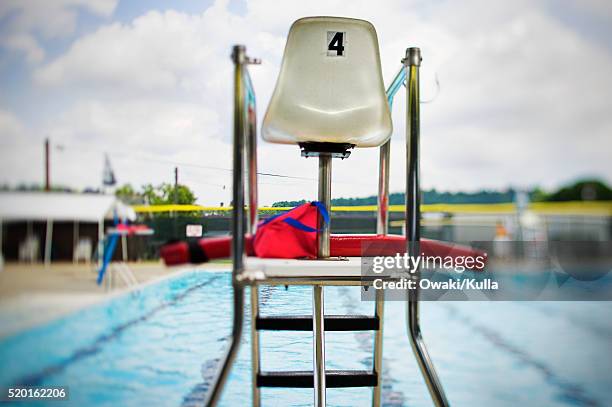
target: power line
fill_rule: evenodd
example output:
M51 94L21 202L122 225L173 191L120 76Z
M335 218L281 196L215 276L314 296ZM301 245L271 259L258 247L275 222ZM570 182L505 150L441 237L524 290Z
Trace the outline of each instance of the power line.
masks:
M77 147L67 147L62 144L56 144L54 147L60 151L70 150L98 154L106 153L116 156L123 156L118 158L128 158L132 160L155 162L175 166L192 167L202 169L227 172L231 173L234 170L226 168L213 166L208 166L200 164L185 162L167 160L151 157L140 157L132 155L127 152L89 149L85 149ZM257 175L277 178L290 179L305 181L317 181L317 178L311 177L305 177L265 172L257 172ZM363 183L344 181L335 181L335 183L340 183L358 185L364 185ZM125 157L127 154L130 157Z
M205 165L187 162L173 161L150 157L140 157L132 155L128 157L122 157L127 159L154 162L177 166L175 165L190 167L227 172L233 172L232 169ZM58 144L53 146L60 151L70 150L98 154L107 153L116 156L125 156L130 153L115 151L87 149L71 147L66 148L66 146ZM316 181L316 178L303 177L271 173L267 172L257 172L257 175L281 178Z

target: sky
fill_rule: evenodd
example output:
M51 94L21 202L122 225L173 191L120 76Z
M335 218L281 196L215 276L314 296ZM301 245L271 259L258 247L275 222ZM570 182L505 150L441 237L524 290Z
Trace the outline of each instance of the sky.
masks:
M274 2L270 0L233 1L3 0L0 4L0 185L41 184L44 178L43 139L51 139L51 183L79 189L101 186L105 153L109 156L119 184L172 183L175 165L179 168L179 182L193 188L200 204L229 204L231 192L232 44L246 44L248 55L262 59L262 65L250 66L261 121L276 81L290 23L303 16L326 15L361 18L372 22L378 32L384 81L389 84L407 47L419 46L423 55L421 75L421 138L423 187L449 191L541 187L550 189L583 177L597 177L612 182L612 3L605 1L573 0L545 1L345 1L323 0ZM316 197L317 160L300 158L298 147L259 142L259 171L296 178L260 176L260 203ZM333 161L333 197L366 196L376 194L378 149L355 149L350 159ZM405 156L404 91L394 102L391 168L391 192L404 190Z

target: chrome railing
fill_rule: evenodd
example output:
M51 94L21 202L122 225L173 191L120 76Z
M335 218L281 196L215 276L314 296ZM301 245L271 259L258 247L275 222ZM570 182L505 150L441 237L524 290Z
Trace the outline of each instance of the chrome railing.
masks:
M403 64L386 91L389 106L392 108L394 97L401 87L406 83L406 154L407 158L406 173L406 224L407 252L412 256L418 256L420 252L420 214L419 157L420 129L419 70L422 59L419 48L408 48ZM431 396L436 406L448 406L448 402L432 361L429 355L421 334L419 315L419 300L418 281L420 274L420 270L413 275L417 279L416 290L408 290L408 305L407 310L408 332L412 348ZM377 222L377 234L388 234L388 206L390 155L390 147L391 139L380 147ZM381 323L384 307L383 302L379 298L385 295L377 293L377 313L380 313ZM375 340L375 350L382 349L382 335L376 335ZM377 360L375 351L375 370L381 371L382 361ZM375 388L375 399L380 397Z
M377 213L377 224L376 233L383 235L388 234L388 209L390 158L390 154L391 140L389 140L380 147L379 162L379 181L378 190ZM387 89L386 94L390 109L392 109L394 97L398 91L405 82L406 74L406 68L402 66Z
M231 228L232 238L232 275L233 297L233 323L229 346L221 362L221 366L213 382L206 401L206 406L213 406L217 404L240 346L244 322L244 285L239 281L239 277L244 270L245 246L245 231L255 232L257 218L257 194L256 123L255 96L247 68L247 64L258 63L258 61L247 57L245 46L238 45L233 47L232 58L235 67L234 74L234 104L232 202L233 206ZM249 226L245 228L244 176L245 165L248 169L249 179ZM245 150L249 151L245 159Z
M246 155L246 169L248 181L246 188L248 192L248 216L247 233L252 234L256 232L258 220L258 192L257 169L257 130L256 99L255 94L251 79L247 69L243 66L243 71L242 76L246 91L246 108L244 109L246 125L245 141L247 154ZM249 64L258 64L260 60L250 59L247 56L246 61Z
M388 232L388 210L390 158L390 154L391 140L388 141L380 147L379 160L379 177L377 209L377 220L376 233L380 235L386 235ZM374 370L377 374L378 383L373 389L372 405L375 407L379 406L381 401L382 379L382 365L384 309L384 290L377 290L375 301L375 316L379 321L379 329L376 331L374 341L374 357L373 364ZM390 109L391 109L395 95L405 81L406 69L402 66L387 89L386 94Z
M422 59L419 48L408 48L403 62L407 77L406 118L406 153L407 157L406 190L406 232L407 252L412 257L420 256L420 212L419 159L420 129L419 70ZM421 333L419 317L419 289L420 269L414 275L417 281L414 290L408 290L408 308L407 312L409 336L412 348L433 401L436 406L448 406L449 404L423 340Z

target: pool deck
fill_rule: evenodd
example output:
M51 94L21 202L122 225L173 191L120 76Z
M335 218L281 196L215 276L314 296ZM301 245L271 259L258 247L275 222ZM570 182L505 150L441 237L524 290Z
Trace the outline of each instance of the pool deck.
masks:
M8 336L23 330L65 315L140 286L174 275L192 267L166 267L160 262L128 263L139 284L128 288L116 277L112 291L96 284L97 272L94 264L54 263L46 268L42 263L26 264L8 263L0 273L0 338ZM215 268L230 267L225 264L216 264Z

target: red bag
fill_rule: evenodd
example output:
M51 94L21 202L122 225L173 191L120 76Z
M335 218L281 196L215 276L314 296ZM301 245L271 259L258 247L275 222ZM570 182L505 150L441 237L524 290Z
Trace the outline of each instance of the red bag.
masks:
M258 226L254 241L254 248L256 256L262 258L280 258L293 259L300 258L317 259L317 223L319 211L324 219L325 227L329 224L329 215L324 205L319 202L311 202L303 204L288 211L262 221Z

